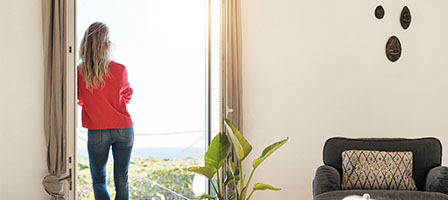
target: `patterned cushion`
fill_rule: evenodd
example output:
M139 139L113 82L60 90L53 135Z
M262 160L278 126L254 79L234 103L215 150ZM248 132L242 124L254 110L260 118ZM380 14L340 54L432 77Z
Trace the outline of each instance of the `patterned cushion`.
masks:
M416 190L416 186L412 176L413 156L412 152L393 152L379 151L357 150L349 150L342 153L342 167L343 173L341 186L343 190L356 189L404 190Z

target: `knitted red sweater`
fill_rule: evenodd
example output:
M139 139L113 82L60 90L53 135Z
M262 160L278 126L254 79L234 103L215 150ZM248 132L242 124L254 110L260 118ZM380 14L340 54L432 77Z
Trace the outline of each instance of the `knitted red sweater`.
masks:
M124 65L111 61L109 64L110 75L105 78L105 85L92 91L88 90L78 67L78 105L82 106L82 126L88 129L114 129L129 128L133 126L131 118L127 110L126 105L130 101L133 91L129 84L126 69Z

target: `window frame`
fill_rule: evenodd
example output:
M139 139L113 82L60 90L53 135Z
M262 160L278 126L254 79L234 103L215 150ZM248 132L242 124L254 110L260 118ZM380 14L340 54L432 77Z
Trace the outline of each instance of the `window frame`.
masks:
M68 49L66 53L67 59L66 67L67 67L67 87L68 95L66 100L67 106L66 120L67 120L67 158L66 162L68 167L67 171L71 175L66 186L66 199L71 200L76 200L77 184L77 174L76 169L77 163L76 156L76 137L77 117L76 101L77 101L77 70L76 62L78 55L76 47L78 39L76 36L76 28L77 0L69 1L65 10L68 14L67 21L67 45ZM213 137L212 128L212 97L211 93L212 81L212 43L211 45L212 37L212 19L211 15L212 9L212 1L219 4L219 18L220 24L216 25L220 27L219 36L219 65L217 69L219 72L219 116L219 132L223 130L222 120L226 115L226 100L225 96L226 92L225 81L226 72L225 61L225 27L224 10L225 0L204 0L207 12L206 17L206 44L205 48L206 54L205 64L206 70L206 115L206 147L207 149ZM210 182L207 186L206 191L210 192Z

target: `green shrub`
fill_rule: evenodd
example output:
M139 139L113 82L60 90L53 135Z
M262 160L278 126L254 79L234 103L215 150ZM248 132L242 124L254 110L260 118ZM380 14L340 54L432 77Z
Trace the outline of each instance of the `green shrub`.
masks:
M137 200L162 200L166 199L173 200L179 200L184 199L169 191L170 190L192 199L199 198L192 193L192 185L194 174L187 171L187 167L194 165L203 165L203 156L195 158L186 158L170 160L169 159L151 158L132 158L130 163L129 174L130 199ZM92 184L90 174L88 162L88 158L83 157L77 159L77 199L82 200L93 200ZM115 194L114 190L113 167L113 162L111 158L107 165L107 178L106 182L108 190L112 198Z

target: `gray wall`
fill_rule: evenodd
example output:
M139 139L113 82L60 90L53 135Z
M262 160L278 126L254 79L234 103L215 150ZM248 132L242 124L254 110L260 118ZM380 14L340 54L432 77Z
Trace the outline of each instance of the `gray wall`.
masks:
M263 148L272 142L290 136L290 141L262 165L256 174L254 182L265 182L284 188L279 192L260 192L255 194L253 199L261 200L282 199L311 199L312 180L316 168L322 164L322 146L326 139L333 136L362 137L412 137L434 136L440 138L445 147L444 155L448 152L448 27L446 9L448 5L446 0L419 1L415 0L381 1L377 0L242 0L243 52L243 101L244 128L243 132L254 147L253 155L246 160L250 160L258 156ZM389 62L384 55L386 40L393 35L397 35L401 40L403 51L401 59L395 63ZM401 10L407 4L412 13L413 21L408 30L403 31L398 20ZM378 4L383 4L387 15L380 21L374 17L374 10ZM246 162L246 172L252 163Z

